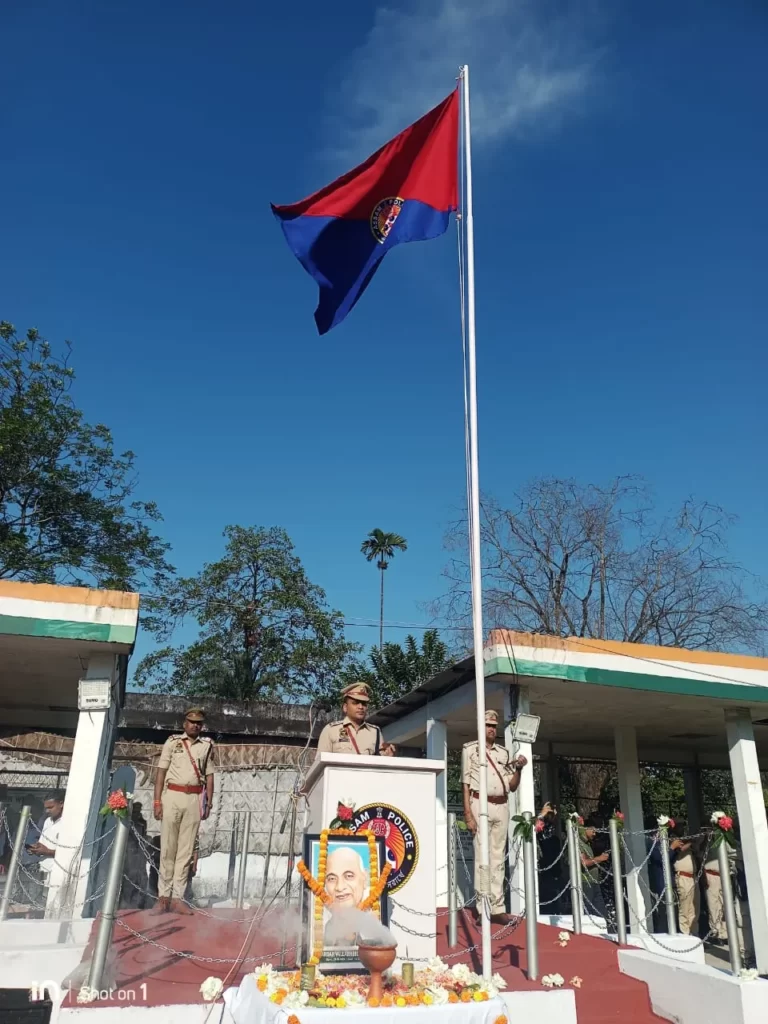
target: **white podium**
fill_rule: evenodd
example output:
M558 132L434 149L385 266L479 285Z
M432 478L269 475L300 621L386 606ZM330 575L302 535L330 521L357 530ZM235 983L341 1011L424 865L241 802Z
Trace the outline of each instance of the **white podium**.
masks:
M308 801L307 834L318 834L336 817L339 802L345 798L355 802L355 811L351 826L356 831L368 829L386 840L392 872L390 876L389 927L398 940L398 961L427 959L436 955L436 874L447 855L447 850L436 851L436 776L447 768L444 761L407 758L323 753L308 772L304 788Z

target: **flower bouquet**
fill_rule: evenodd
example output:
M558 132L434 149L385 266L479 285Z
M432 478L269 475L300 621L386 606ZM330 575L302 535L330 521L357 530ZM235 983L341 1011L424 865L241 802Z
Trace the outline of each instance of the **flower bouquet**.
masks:
M711 850L717 850L723 842L732 848L736 848L737 844L733 830L734 823L732 818L720 811L715 811L711 816L710 821L714 827L711 845Z
M355 802L348 798L344 798L338 802L336 816L330 824L329 828L332 830L343 829L347 829L354 816Z
M126 793L122 790L116 790L109 794L106 802L99 811L102 816L112 815L119 818L123 818L127 817L129 808L129 802L133 797L133 793Z

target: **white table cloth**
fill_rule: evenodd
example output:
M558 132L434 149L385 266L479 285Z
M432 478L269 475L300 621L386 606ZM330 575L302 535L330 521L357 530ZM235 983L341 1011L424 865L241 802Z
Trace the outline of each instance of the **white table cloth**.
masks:
M287 1009L273 1003L257 989L254 977L248 975L238 988L227 989L223 997L235 1024L286 1024L289 1016L294 1014L302 1024L431 1024L494 1024L500 1016L507 1017L505 1005L500 997L481 1002L412 1007L372 1008L368 1007L348 1007L343 1009L315 1007Z

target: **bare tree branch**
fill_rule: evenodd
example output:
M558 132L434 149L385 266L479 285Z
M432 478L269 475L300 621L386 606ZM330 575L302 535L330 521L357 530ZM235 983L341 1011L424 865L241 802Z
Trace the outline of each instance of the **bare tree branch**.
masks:
M614 479L608 486L580 485L571 480L545 479L532 482L507 509L491 498L483 498L481 529L485 619L488 629L505 627L531 632L651 643L701 649L731 649L762 652L766 636L767 609L760 583L728 555L727 535L734 518L716 505L687 499L675 514L659 516L641 479L627 476ZM448 531L445 548L455 553L444 572L449 587L434 609L452 626L468 628L471 620L468 564L458 553L466 548L466 521L458 521Z

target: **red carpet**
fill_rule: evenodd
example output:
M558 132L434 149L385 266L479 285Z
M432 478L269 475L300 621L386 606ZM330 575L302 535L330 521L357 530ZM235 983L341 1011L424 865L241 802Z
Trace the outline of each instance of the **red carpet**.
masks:
M173 915L153 917L146 911L122 911L114 931L112 950L116 957L115 993L111 1000L100 999L97 1005L164 1005L200 1003L199 986L211 974L233 985L263 960L278 965L283 940L276 921L271 932L268 919L258 921L250 931L247 911L198 912L189 918ZM548 926L538 925L540 974L560 973L567 983L576 975L584 981L576 993L578 1024L657 1024L662 1020L651 1012L646 986L619 973L616 946L608 941L585 936L573 937L564 949L557 944L558 930ZM511 931L494 926L494 968L507 982L509 990L541 989L540 982L530 982L526 975L525 924ZM450 962L465 962L480 971L480 950L455 957L451 953L480 943L480 935L469 915L459 914L458 950L448 949L446 916L439 917L438 953ZM230 961L239 956L249 959L238 964L214 962L219 958ZM95 927L84 959L90 959ZM76 1005L68 999L64 1005Z
M539 982L528 981L525 927L524 923L512 930L493 926L493 969L504 978L510 991L541 988L540 978L548 974L559 974L565 978L565 988L574 976L582 979L582 988L575 988L578 1024L607 1024L620 1021L624 1024L659 1024L663 1019L652 1013L647 988L643 983L621 974L618 967L617 946L608 940L586 936L572 936L565 949L558 944L559 929L539 924L537 929L539 950ZM438 918L439 928L437 940L438 954L452 962L459 960L469 961L476 972L481 970L480 951L453 959L448 944L447 915ZM459 913L458 950L480 944L480 932L469 914Z
M202 1002L199 990L200 984L209 976L219 977L229 985L235 985L259 964L266 961L278 966L283 935L271 933L266 921L258 921L248 933L254 915L242 910L197 911L193 916L164 915L156 918L147 911L121 911L115 925L111 953L115 958L115 993L111 999L100 998L97 1006L121 1005L169 1005ZM98 919L96 919L83 960L90 960ZM230 962L239 956L245 959L236 964L212 962L218 957ZM64 1001L63 1005L76 1005L76 992ZM287 945L292 946L296 940L291 934Z

